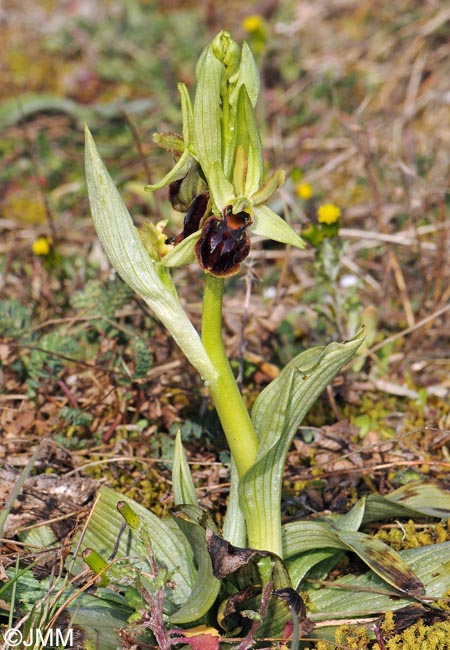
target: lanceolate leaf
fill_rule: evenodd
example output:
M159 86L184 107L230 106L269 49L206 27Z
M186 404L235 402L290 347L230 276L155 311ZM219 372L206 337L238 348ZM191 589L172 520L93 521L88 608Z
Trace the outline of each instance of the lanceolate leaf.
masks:
M346 544L350 550L356 554L378 575L389 584L393 586L400 591L414 597L419 598L423 595L424 588L421 582L411 569L401 558L398 553L379 540L360 532L338 531L339 540Z
M222 529L223 538L236 546L245 546L246 540L246 529L245 520L240 509L238 491L239 476L234 462L232 459L231 464L230 489L228 498L228 502Z
M316 399L339 370L350 360L362 341L364 335L360 333L352 339L342 344L333 343L325 348L317 348L301 353L287 365L276 379L258 396L252 411L252 420L260 441L256 463L243 478L240 483L240 504L246 520L250 546L257 548L265 548L282 556L280 507L283 469L287 453L300 423Z
M388 611L393 611L417 601L414 597L407 597L388 585L379 577L371 571L361 576L349 575L334 581L332 587L323 586L319 589L315 586L305 587L308 597L309 618L314 621L370 616ZM450 588L450 542L439 544L399 552L400 557L411 569L425 587L425 593L422 600L442 598Z
M404 517L415 517L419 514L431 515L429 502L437 503L433 513L435 517L449 516L450 500L450 493L434 485L421 484L420 489L421 498L420 502L414 486L404 486L387 496L370 495L359 500L348 513L342 516L328 516L320 520L291 522L283 526L283 551L293 584L297 586L311 568L329 558L337 558L341 553L332 549L350 550L357 554L362 560L387 582L400 590L419 597L421 586L409 568L399 563L400 554L393 554L390 548L367 535L356 532L361 524L387 518ZM415 507L408 506L415 501ZM401 499L405 505L398 504Z
M179 429L176 436L172 475L172 484L174 501L175 505L188 504L198 506L198 501L192 477L183 446L181 438L181 433Z
M333 529L332 525L327 522L309 521L299 521L288 524L283 527L285 555L288 559L300 551L305 552L310 550L335 548L354 552L376 573L386 581L400 591L419 598L422 594L423 586L412 571L390 547L376 539L360 532ZM287 563L291 576L298 579L298 571L296 567L295 558ZM303 556L299 560L303 567Z
M169 612L173 612L175 608L185 602L191 591L195 576L192 555L189 544L177 526L169 519L163 520L157 517L141 505L107 487L102 487L93 508L88 525L80 542L80 551L86 548L92 548L108 561L115 549L115 559L126 558L143 569L148 569L147 562L139 548L139 532L127 527L121 535L124 520L117 510L117 503L122 500L129 504L148 531L156 561L170 571L174 571L172 578L177 588L168 592L166 603Z
M206 543L206 527L215 530L215 525L205 512L195 506L177 506L172 510L172 514L181 530L189 541L197 563L198 571L196 582L189 597L181 608L169 618L171 623L182 624L196 621L207 613L216 599L220 589L220 581L214 576L210 557Z
M97 151L93 138L86 126L86 151L85 160L87 184L93 221L99 238L112 265L125 282L144 299L169 331L188 359L200 373L205 381L212 382L217 378L217 373L203 347L200 338L181 305L175 292L168 289L167 284L170 280L169 272L156 261L150 258L133 223L130 215L119 193L105 167Z
M386 518L401 517L415 517L419 514L440 518L450 518L450 492L432 484L410 483L384 496L374 494L367 497L363 521L366 523Z

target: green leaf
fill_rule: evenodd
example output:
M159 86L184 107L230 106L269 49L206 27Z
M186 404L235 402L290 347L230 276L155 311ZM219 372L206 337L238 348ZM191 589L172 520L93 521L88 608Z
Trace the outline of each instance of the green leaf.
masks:
M416 482L405 485L385 496L375 495L369 495L366 499L366 505L363 522L367 523L381 519L397 517L415 517L419 514L439 518L450 518L450 492L432 484L425 484Z
M259 394L252 411L252 420L260 442L256 462L240 482L240 504L246 520L249 538L249 545L256 548L265 548L282 555L280 508L283 471L287 453L300 423L319 395L336 374L352 357L363 340L362 332L343 344L332 343L325 348L314 348L302 353L292 360L272 382Z
M378 541L356 532L361 524L387 518L402 517L415 517L419 514L430 516L441 517L450 515L450 493L434 485L421 484L411 485L402 487L385 497L373 495L360 499L349 512L342 516L328 516L320 521L305 521L291 522L283 526L283 544L284 554L293 584L298 585L312 567L328 558L338 558L339 554L331 549L346 549L354 552L367 564L386 581L401 590L410 591L416 580L404 567L400 567L400 583L398 572L398 557L392 556L391 548L372 543ZM437 508L430 508L429 502L436 503ZM414 507L408 506L410 502Z
M189 597L181 608L169 618L171 623L182 624L197 621L209 611L217 597L220 589L220 581L214 576L210 557L206 543L206 528L216 529L215 525L206 513L196 506L183 505L172 508L172 515L183 533L189 541L198 567L197 579Z
M346 544L348 548L361 558L371 569L385 581L400 591L414 597L419 598L423 593L424 589L422 584L418 578L408 565L402 560L399 554L384 543L377 539L360 532L339 531L337 535L340 541Z
M175 505L189 504L198 506L198 501L192 477L183 446L181 438L181 432L179 429L176 436L172 475L172 485L174 501Z
M46 626L55 610L54 607L66 603L65 610L69 615L70 624L68 629L77 627L84 634L78 647L87 649L106 650L121 647L122 638L118 632L127 627L128 618L134 613L123 595L108 589L98 588L95 593L86 593L72 586L66 579L34 577L30 567L18 578L8 569L9 581L3 584L2 599L11 602L12 597L11 588L15 583L15 608L19 613L29 612L28 623L35 629L40 628L45 636ZM151 634L141 628L137 635L143 644L151 644L154 640ZM57 624L55 629L61 629L63 638L67 638L65 630Z
M354 505L348 512L341 516L333 517L335 518L330 517L329 520L332 520L337 529L345 531L357 531L362 524L365 511L366 501L364 497L357 501Z
M335 529L329 522L307 521L299 521L286 524L283 528L285 557L291 559L288 565L291 577L298 578L298 570L292 558L296 552L304 553L311 550L335 548L354 552L376 573L386 581L400 591L416 597L421 595L423 586L415 575L395 551L385 544L361 532L341 530ZM303 557L301 563L303 567Z
M170 612L183 604L190 594L195 577L192 554L186 538L170 519L162 520L139 504L109 488L104 486L100 490L90 516L88 525L80 541L80 552L87 547L93 549L108 561L115 549L117 549L115 557L128 559L143 569L148 569L147 560L142 554L139 531L127 527L120 536L124 521L117 509L117 503L124 500L134 510L140 519L141 526L145 526L148 532L157 563L173 572L172 579L176 584L176 589L167 591L166 604ZM70 568L74 572L81 570L82 566L78 558Z
M177 297L174 286L172 291L166 286L168 271L150 258L133 223L130 215L119 193L105 167L97 151L93 138L86 126L85 132L86 138L85 168L93 222L102 245L112 265L125 282L142 297L169 331L187 358L199 372L205 381L212 382L217 378L217 373L203 347L199 336L189 319ZM161 273L165 273L164 282L161 277Z
M266 206L254 207L253 225L248 229L254 234L283 243L295 246L298 248L305 248L305 243L301 238L285 220Z
M238 493L239 475L235 464L232 458L231 464L230 489L227 506L222 529L222 534L225 540L229 541L233 545L242 547L245 546L247 536L246 529L245 520L239 505L239 491Z
M345 554L343 550L332 548L324 548L316 550L312 549L299 554L292 559L286 559L286 565L293 585L298 589L306 576L310 577L312 575L323 579L327 577L330 571Z
M361 576L349 575L334 581L332 586L322 586L319 590L314 586L304 586L308 596L308 617L314 621L355 618L366 616L372 616L404 607L413 602L417 602L415 598L406 596L385 583L380 577L370 571ZM422 600L442 598L450 589L450 542L443 543L399 552L398 554L403 562L407 564L425 587L425 594Z

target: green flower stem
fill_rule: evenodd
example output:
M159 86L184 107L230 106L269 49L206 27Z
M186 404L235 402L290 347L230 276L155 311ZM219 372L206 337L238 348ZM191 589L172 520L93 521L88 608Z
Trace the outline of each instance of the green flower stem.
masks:
M258 445L258 440L248 412L245 406L227 357L222 336L222 304L224 285L224 279L206 274L202 318L202 341L205 349L212 363L219 375L217 380L207 385L215 406L240 477L244 475L251 467L255 461Z

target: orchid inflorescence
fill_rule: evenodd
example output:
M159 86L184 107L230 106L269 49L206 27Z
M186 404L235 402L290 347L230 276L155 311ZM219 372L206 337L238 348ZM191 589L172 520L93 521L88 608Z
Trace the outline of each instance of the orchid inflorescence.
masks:
M178 211L187 212L182 233L168 242L173 246L160 260L164 266L178 266L191 261L194 254L200 266L207 272L219 278L238 273L241 263L250 252L250 234L256 234L303 248L303 240L280 216L264 205L284 182L285 173L278 169L264 182L264 162L260 137L254 111L259 91L259 74L252 54L246 43L240 49L227 32L221 31L203 53L197 66L197 90L193 106L186 85L179 83L183 122L183 136L172 133L158 133L153 137L156 143L175 154L177 158L176 164L160 182L146 187L152 192L168 185L171 204Z

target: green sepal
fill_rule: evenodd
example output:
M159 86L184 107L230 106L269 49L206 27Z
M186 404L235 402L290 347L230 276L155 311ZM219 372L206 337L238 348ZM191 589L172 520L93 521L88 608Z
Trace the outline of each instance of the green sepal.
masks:
M255 205L265 204L281 186L285 183L285 174L284 170L276 170L264 183L251 197L252 201Z
M216 163L210 166L208 178L213 207L213 211L220 215L227 205L232 204L235 197L235 193L232 183L226 178L219 162Z
M306 245L302 239L285 220L266 206L259 206L254 208L253 219L253 223L249 229L253 234L268 238L278 242L291 245L303 249Z
M162 266L169 268L184 266L191 263L196 260L194 249L196 243L201 235L201 229L190 235L175 246L161 259Z
M191 160L191 156L188 149L185 149L176 163L168 173L157 183L146 185L144 189L147 191L153 191L161 189L173 182L181 179L185 177L189 170Z
M233 184L235 192L237 196L245 196L245 186L248 168L248 159L243 145L241 144L235 148L235 153L233 169Z
M208 188L200 167L197 161L191 158L187 174L183 177L176 190L172 188L170 200L174 209L180 212L187 212L193 201L198 195L206 192Z
M212 189L209 177L210 170L216 165L222 165L222 137L221 114L221 88L224 71L223 67L208 46L199 60L197 67L198 80L193 110L194 128L194 140L195 154L208 181L211 190Z
M174 502L175 505L188 504L198 506L198 501L192 477L183 446L181 438L181 432L179 428L176 437L172 473L172 486Z
M240 86L245 85L248 96L253 107L255 107L260 91L260 78L258 69L252 51L246 42L244 42L241 51L241 58L235 87L230 96L230 102L232 105L236 102L239 92ZM234 82L233 78L229 81Z
M261 184L264 170L263 163L262 145L253 107L250 101L245 85L241 85L239 92L235 116L235 124L231 151L236 153L238 148L243 147L247 164L246 166L244 180L244 191L236 193L241 193L246 196L251 196L257 191ZM226 169L225 170L226 175L229 176Z
M185 147L189 147L193 145L194 131L193 124L194 126L193 108L187 87L184 83L178 83L178 89L180 94L182 115L183 133L183 139Z
M185 145L184 138L178 134L174 132L167 132L159 133L153 133L153 142L163 149L169 152L174 153L178 153L182 154L186 148Z

